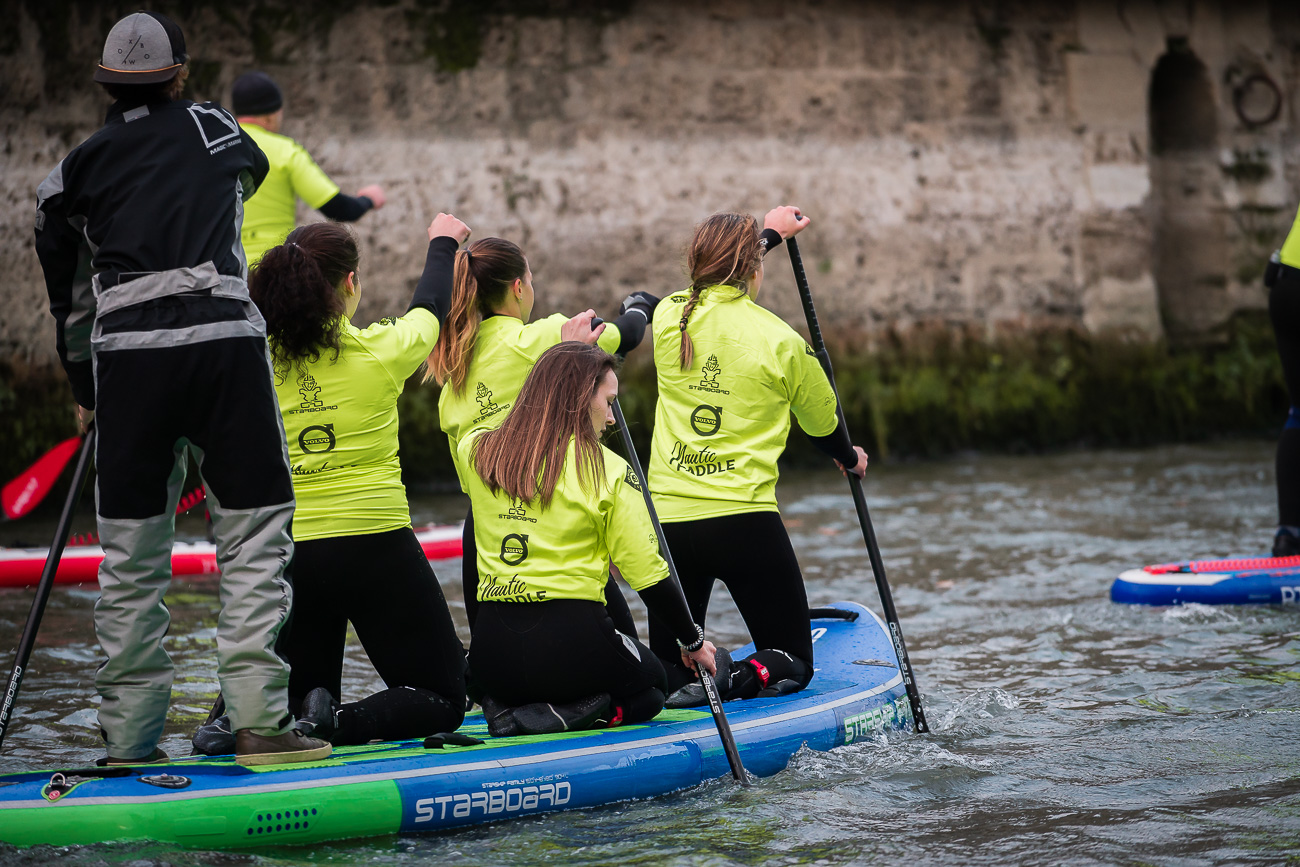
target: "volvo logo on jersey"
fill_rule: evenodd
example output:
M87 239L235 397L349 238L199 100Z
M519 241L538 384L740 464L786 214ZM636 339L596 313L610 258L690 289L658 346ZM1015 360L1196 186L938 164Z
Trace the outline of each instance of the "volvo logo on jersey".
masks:
M528 556L528 534L509 534L503 538L500 551L500 559L509 566L516 566L523 562Z
M330 452L336 447L336 440L333 423L322 425L313 425L303 429L298 438L298 442L303 452L311 454L321 454Z
M721 425L722 407L707 405L700 405L691 413L690 424L694 431L702 436L711 436L718 432Z

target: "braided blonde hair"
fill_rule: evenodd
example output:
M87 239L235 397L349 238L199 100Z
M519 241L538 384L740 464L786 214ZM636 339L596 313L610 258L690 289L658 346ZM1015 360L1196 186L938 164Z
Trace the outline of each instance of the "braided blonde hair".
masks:
M763 250L759 242L758 222L753 216L733 213L719 213L711 216L696 227L688 254L687 263L691 278L690 294L679 322L680 339L679 361L682 371L692 367L694 356L694 344L687 330L689 321L705 288L717 285L731 285L741 294L748 294L750 276L756 273L762 262Z

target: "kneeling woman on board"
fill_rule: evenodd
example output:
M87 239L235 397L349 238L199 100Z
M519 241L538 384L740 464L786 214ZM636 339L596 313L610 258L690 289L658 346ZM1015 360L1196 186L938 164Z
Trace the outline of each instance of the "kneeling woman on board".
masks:
M438 406L440 423L449 440L450 449L463 490L467 490L466 469L459 455L459 445L473 430L497 428L505 418L535 361L546 350L564 340L578 341L624 355L641 342L658 299L641 291L625 297L618 319L592 329L593 311L589 309L571 318L557 314L529 323L535 300L532 273L522 249L508 240L491 237L476 241L457 254L450 311L429 360L425 379L435 379L442 388ZM463 540L462 577L467 619L472 629L476 619L478 574L474 546L474 517L472 508L466 518ZM607 604L619 630L635 637L634 621L617 585L610 579L606 590Z
M868 462L863 449L838 447L836 396L812 349L788 324L755 302L763 281L763 254L810 224L795 207L783 206L767 213L762 234L752 215L717 213L697 226L688 252L689 288L662 301L654 323L654 351L659 391L649 470L650 489L695 622L704 623L714 580L725 583L758 649L746 659L732 664L724 699L786 694L807 687L813 674L813 652L806 594L799 567L776 503L777 460L784 449L792 413L817 447L861 477ZM704 692L687 670L670 668L670 708L706 704ZM675 630L650 613L650 645L661 656L671 651ZM731 662L720 652L720 667Z
M453 215L439 214L429 227L426 263L405 314L359 329L350 323L361 297L356 240L348 229L329 221L302 226L265 254L250 276L250 294L266 320L297 503L291 529L295 540L293 618L280 650L290 664L289 699L301 718L317 724L313 734L341 745L415 737L457 729L464 716L464 652L437 580L413 531L399 464L397 400L407 379L419 368L436 341L450 298L453 256L470 229ZM348 621L388 689L340 708L341 678Z
M492 735L537 734L646 721L662 710L666 686L664 665L647 647L616 628L604 606L604 593L611 560L661 623L683 668L714 670L715 649L692 620L660 554L639 484L629 464L599 443L604 427L613 423L612 402L617 395L616 358L600 349L578 342L563 342L541 354L499 429L475 432L461 442L460 456L475 517L479 607L470 650L471 691L479 694Z

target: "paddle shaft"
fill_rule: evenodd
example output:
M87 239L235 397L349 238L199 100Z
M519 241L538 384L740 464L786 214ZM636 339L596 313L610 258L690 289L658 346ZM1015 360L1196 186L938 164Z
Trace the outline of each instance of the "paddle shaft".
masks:
M861 479L850 470L847 474L885 618L900 665L900 669L913 715L915 730L920 733L929 732L919 692L907 653L901 629L863 491ZM820 328L805 270L796 241L792 236L786 242L809 332L812 347L836 395L839 427L850 444L842 403L839 399L829 356Z
M54 581L58 566L68 538L73 514L91 466L96 436L93 425L85 436L69 491L55 533L18 648L14 665L0 707L0 746L6 734L18 691L34 646L36 636Z
M631 438L629 429L617 398L614 399L613 410L629 461L640 483L643 496L664 559L668 566L670 578L681 597L682 604L689 609L675 565L651 498L648 482ZM702 667L697 665L697 672L709 702L709 706L734 778L742 787L748 787L749 783L714 680Z

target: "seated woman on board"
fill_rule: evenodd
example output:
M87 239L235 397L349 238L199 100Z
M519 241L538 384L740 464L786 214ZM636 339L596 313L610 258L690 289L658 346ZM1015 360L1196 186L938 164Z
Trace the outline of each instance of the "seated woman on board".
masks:
M459 444L474 430L496 428L505 418L535 361L544 351L562 341L575 340L624 355L640 343L659 299L640 291L625 298L617 320L592 328L594 312L589 309L569 319L560 313L529 323L535 300L532 271L522 249L505 239L489 237L474 242L456 255L450 311L429 360L425 379L435 379L442 388L438 406L441 428L446 433L462 489L467 490L465 466L460 458ZM466 518L463 536L462 578L467 619L472 630L477 616L478 582L474 544L474 516L472 508ZM611 579L606 586L606 602L620 632L636 637L634 622L617 584Z
M413 531L399 464L397 400L405 383L432 350L450 303L453 256L470 229L453 215L439 214L428 228L427 262L405 313L359 330L350 323L361 299L357 242L347 227L325 221L294 229L283 244L268 250L250 276L250 294L266 320L297 503L291 529L295 541L293 617L279 650L290 663L289 699L300 718L316 726L310 733L340 745L419 737L458 728L465 714L464 651L435 575ZM339 707L346 631L350 621L387 690ZM219 726L202 745L202 751L221 748Z
M461 442L459 456L475 519L479 603L470 650L471 692L479 695L492 736L547 733L646 721L663 709L666 685L664 664L645 646L617 628L605 608L604 596L611 560L675 641L673 655L685 669L701 665L712 674L715 649L692 619L667 572L638 482L628 463L599 443L604 428L613 422L612 403L617 394L616 358L597 347L570 340L542 352L499 429L475 432Z
M806 594L797 560L778 511L775 493L778 459L786 444L792 414L816 446L849 471L864 476L868 456L850 443L837 421L837 396L811 348L787 323L755 302L763 283L765 252L810 225L795 207L783 206L767 213L762 233L752 215L717 213L697 226L688 252L689 288L664 299L654 323L654 349L658 390L649 474L654 501L694 620L704 623L714 580L725 583L758 649L733 665L726 653L719 653L719 667L731 671L718 678L724 699L786 694L805 688L813 676L813 652ZM671 667L669 707L705 705L704 691L685 668ZM650 614L650 645L660 655L670 653L677 630Z

